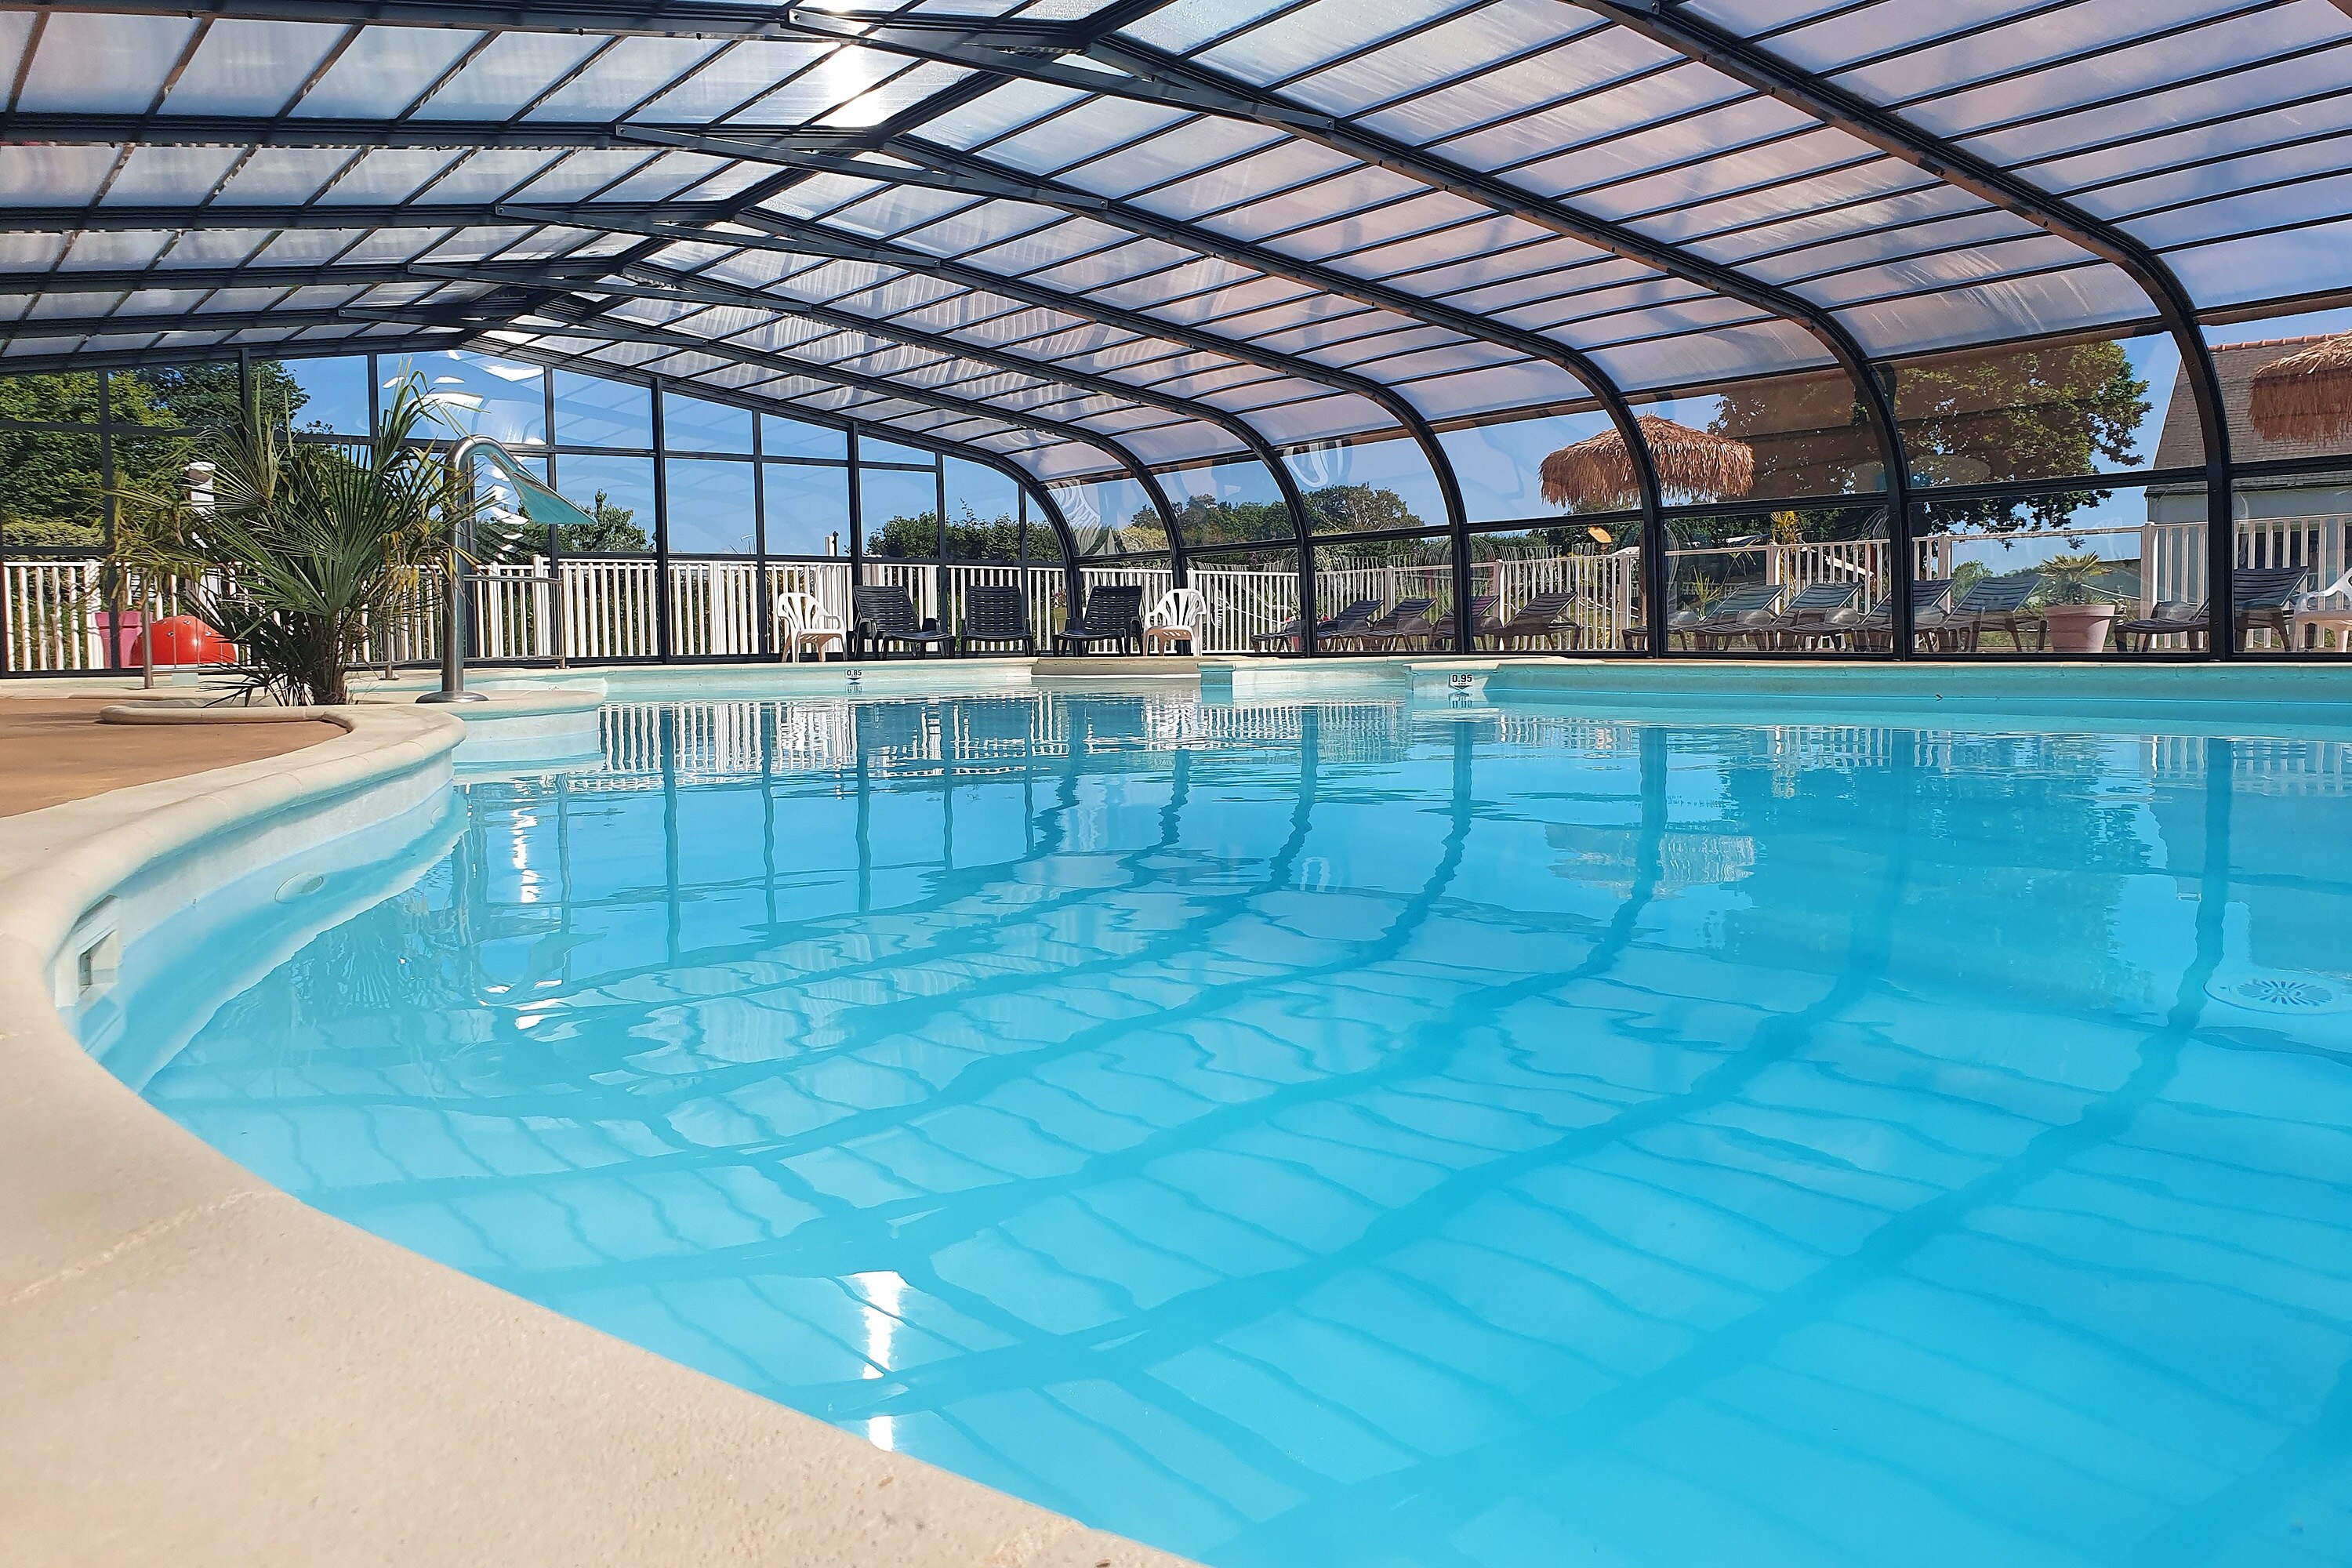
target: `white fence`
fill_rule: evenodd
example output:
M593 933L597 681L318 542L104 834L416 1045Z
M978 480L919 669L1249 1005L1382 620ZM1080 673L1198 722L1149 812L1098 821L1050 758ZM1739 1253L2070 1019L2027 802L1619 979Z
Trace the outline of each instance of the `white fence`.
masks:
M5 564L5 668L11 671L61 671L106 668L107 657L97 612L100 606L100 563L93 561L25 561Z
M763 621L782 592L810 594L830 615L850 619L851 572L848 561L769 562L763 585L758 561L691 559L669 563L665 605L659 564L651 557L541 559L478 570L474 638L482 659L596 662L658 658L665 611L674 657L761 658ZM9 560L0 576L5 616L0 668L13 673L106 669L101 563L84 559ZM1639 552L1530 554L1472 562L1472 594L1495 596L1501 619L1538 594L1567 593L1582 648L1621 647L1642 617ZM1892 555L1885 540L1864 540L1672 552L1667 563L1673 577L1755 575L1799 588L1821 582L1861 581L1865 604L1882 603L1893 587ZM866 582L905 589L919 614L951 629L961 624L970 590L983 584L1020 589L1042 647L1068 616L1062 569L1046 565L951 565L867 561ZM1201 652L1244 652L1294 627L1298 610L1298 581L1288 572L1197 568L1190 576L1211 607ZM2312 570L2311 589L2327 588L2352 568L2352 514L2242 521L2237 558L2247 568L2303 564ZM2204 528L2198 522L2063 531L2067 539L2138 535L2141 615L2161 602L2198 603L2207 595ZM1317 614L1326 616L1360 599L1389 605L1425 596L1444 614L1454 599L1450 564L1328 567L1317 574ZM369 661L413 665L438 658L438 584L428 574L415 613L371 631ZM1949 577L1967 546L1989 536L1942 534L1916 541L1921 576ZM1142 587L1147 609L1173 584L1169 571L1108 566L1081 569L1087 586L1128 583ZM2336 595L2326 607L2352 614L2352 595ZM2126 551L2105 540L2100 553L2121 558Z

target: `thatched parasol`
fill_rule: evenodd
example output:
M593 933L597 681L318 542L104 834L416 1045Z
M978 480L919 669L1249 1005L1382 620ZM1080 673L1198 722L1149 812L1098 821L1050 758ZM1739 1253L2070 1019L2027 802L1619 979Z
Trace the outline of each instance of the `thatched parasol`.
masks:
M2352 333L2329 338L2272 362L2252 376L2249 410L2255 431L2266 440L2307 441L2328 438L2352 426Z
M1643 416L1635 420L1655 463L1662 490L1668 500L1706 500L1727 499L1746 494L1753 483L1753 450L1742 442L1692 428L1659 416ZM1622 437L1612 429L1549 454L1540 466L1541 492L1548 504L1601 510L1633 505L1636 479Z

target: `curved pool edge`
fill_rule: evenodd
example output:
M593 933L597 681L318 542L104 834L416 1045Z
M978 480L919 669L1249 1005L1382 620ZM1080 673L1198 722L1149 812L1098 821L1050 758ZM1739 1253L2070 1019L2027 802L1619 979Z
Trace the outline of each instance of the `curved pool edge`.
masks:
M388 706L331 714L347 733L300 752L0 819L0 1507L17 1561L194 1564L417 1561L865 1563L1018 1568L1180 1568L1180 1561L920 1463L551 1312L310 1209L217 1153L141 1100L83 1050L58 1007L59 984L103 983L113 952L230 877L446 790L464 727L446 715Z

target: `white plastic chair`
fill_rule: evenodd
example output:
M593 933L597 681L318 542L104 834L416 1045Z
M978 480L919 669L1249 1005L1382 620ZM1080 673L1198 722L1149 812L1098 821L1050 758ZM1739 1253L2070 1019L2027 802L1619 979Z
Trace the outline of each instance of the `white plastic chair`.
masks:
M1205 596L1195 588L1172 588L1162 596L1146 619L1143 637L1146 654L1171 649L1180 643L1190 643L1196 654L1201 645L1201 631L1208 621L1210 611Z
M2347 570L2326 586L2296 595L2291 614L2288 645L2295 649L2323 646L2326 633L2333 631L2336 635L2338 653L2352 653L2352 570Z
M814 647L817 659L822 662L827 642L839 644L846 657L846 627L838 616L827 613L814 596L805 593L787 592L778 595L777 614L785 651L793 663L800 662L803 650Z

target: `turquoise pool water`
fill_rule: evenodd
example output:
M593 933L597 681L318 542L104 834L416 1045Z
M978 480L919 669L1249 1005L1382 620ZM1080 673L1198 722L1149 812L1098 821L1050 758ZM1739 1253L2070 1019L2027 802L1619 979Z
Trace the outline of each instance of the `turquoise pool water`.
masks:
M2170 736L1604 721L1534 708L1361 702L1219 707L1181 697L616 706L603 771L468 785L455 844L406 889L317 937L212 1016L143 1092L208 1141L315 1205L525 1296L899 1449L1224 1568L1454 1568L1460 1564L1795 1565L2316 1564L2352 1562L2352 746ZM257 926L208 936L215 963L263 949Z

